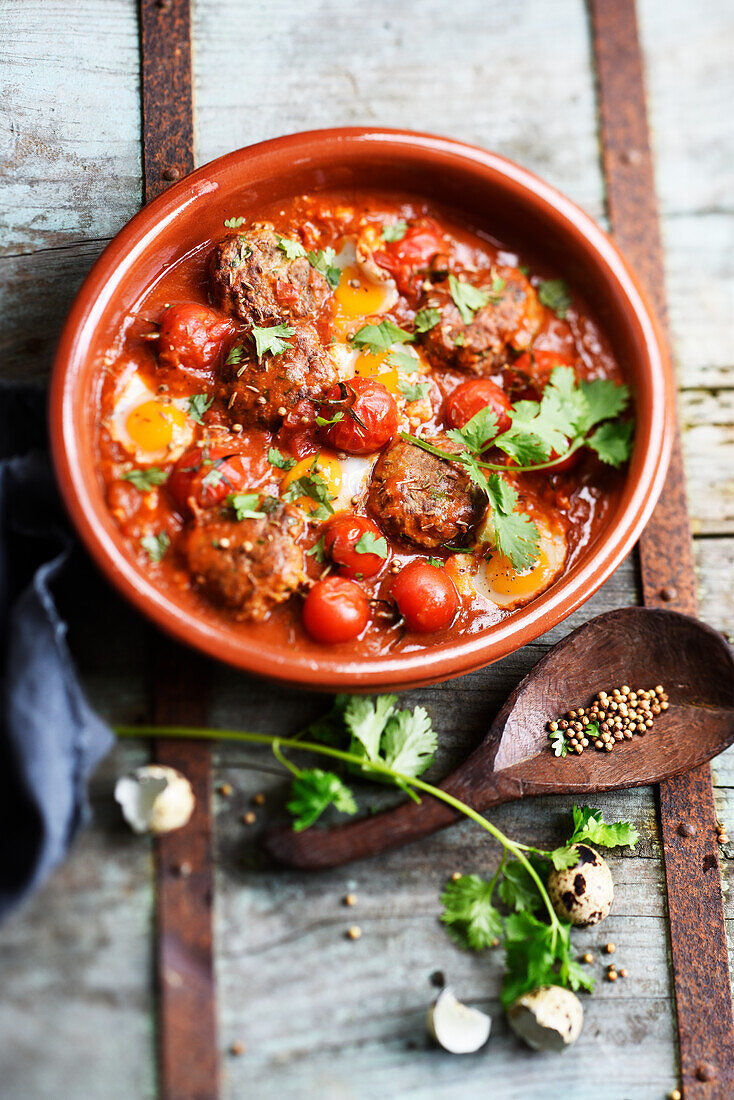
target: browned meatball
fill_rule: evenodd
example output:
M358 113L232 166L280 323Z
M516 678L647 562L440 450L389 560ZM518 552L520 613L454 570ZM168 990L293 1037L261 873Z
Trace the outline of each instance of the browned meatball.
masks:
M518 269L507 267L499 267L491 271L462 275L461 280L490 295L487 304L477 310L470 323L466 323L452 297L448 280L442 282L427 291L421 304L422 308L439 309L440 321L422 337L429 358L434 365L465 370L480 374L490 374L507 361L510 348L521 349L529 345L541 322L542 312L535 290Z
M292 260L279 248L277 235L270 223L255 223L245 231L227 236L216 245L210 260L211 299L220 308L235 315L246 323L259 325L268 320L294 320L317 317L332 294L328 281L313 267L305 256Z
M416 446L401 440L396 442L381 455L374 468L368 498L368 508L389 536L405 539L425 549L432 549L446 544L462 546L469 542L474 529L482 517L484 506L482 494L472 483L465 471L455 463L444 461ZM439 435L427 441L443 450L455 449L445 436Z
M287 600L305 580L302 551L295 541L303 530L303 522L297 510L287 505L280 505L265 518L236 521L226 511L217 508L200 513L184 537L182 549L191 571L197 582L214 601L235 611L237 619L259 621L265 619L274 606Z
M248 427L260 427L276 431L287 413L306 397L319 397L338 380L338 373L333 360L313 329L303 325L288 340L288 347L280 354L265 353L258 361L250 336L244 339L245 358L238 362L225 364L221 371L222 383L219 393L232 421Z

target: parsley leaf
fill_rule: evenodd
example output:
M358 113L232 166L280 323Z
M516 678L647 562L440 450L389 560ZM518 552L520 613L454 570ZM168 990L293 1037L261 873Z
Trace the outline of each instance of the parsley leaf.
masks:
M404 351L394 349L389 352L386 361L388 365L393 366L405 373L413 373L420 369L420 364L417 358Z
M451 936L460 946L474 950L481 950L491 946L503 934L503 922L499 912L492 904L494 883L483 880L479 875L463 875L457 880L448 883L441 897L444 910L440 919L446 925Z
M310 549L305 552L307 556L313 557L316 562L320 564L326 560L325 549L325 540L323 535Z
M378 324L367 324L357 331L351 338L352 343L358 347L364 347L374 353L379 353L389 350L393 344L411 342L414 338L412 334L404 330L389 320L384 320Z
M634 846L639 839L639 832L630 822L604 823L601 810L587 807L580 808L574 805L573 810L574 829L569 841L569 845L584 841L606 847L614 847L624 845Z
M433 557L429 557L427 560L428 564L433 566L437 568L443 568L445 564L444 560L439 558Z
M386 727L383 740L383 751L385 763L396 771L408 776L418 777L431 765L437 744L437 736L434 730L429 716L423 707L417 706L412 710L400 710L391 718Z
M516 912L531 912L541 907L542 900L535 883L526 868L518 860L511 860L506 863L503 874L498 886L498 894L503 903L510 909Z
M408 228L407 222L403 221L398 221L392 224L383 226L381 234L382 239L387 242L396 242L402 240L406 233Z
M213 403L214 397L205 394L197 394L190 396L188 404L188 414L192 420L199 424L203 424L203 414L210 408Z
M145 492L156 486L160 486L166 482L169 476L169 471L166 471L156 466L151 466L144 469L133 469L122 474L120 479L128 481L141 491Z
M458 279L453 275L449 275L449 287L451 296L465 324L471 324L477 311L487 305L490 295L467 282Z
M292 469L296 464L296 460L290 457L284 456L276 447L270 447L268 451L268 461L274 466L286 471Z
M623 464L630 456L632 447L633 421L610 421L602 424L596 430L586 441L586 445L596 452L602 462L617 467Z
M246 222L247 218L239 216L241 217L234 217L228 218L224 220L224 226L228 228L239 228Z
M245 348L241 345L235 345L228 354L226 361L226 366L239 365L243 359Z
M316 467L320 456L317 454L308 472L290 483L282 498L287 501L293 501L305 496L315 501L321 508L321 512L317 509L309 513L312 519L321 519L333 514L334 510L330 502L334 498L325 479L318 473Z
M569 289L564 279L559 278L540 281L538 285L538 298L543 305L552 310L559 319L564 320L571 305L572 301Z
M569 986L575 990L581 988L592 989L594 981L573 958L569 926L563 923L555 930L527 911L511 914L505 921L505 975L501 997L501 1002L505 1008L524 993L545 985Z
M569 751L566 737L563 731L559 729L548 734L552 744L552 751L556 757L563 758L567 756Z
M241 521L245 519L257 519L264 518L266 513L258 508L260 499L258 493L250 493L248 494L229 494L226 499L227 503L233 508L237 520Z
M158 534L152 534L144 536L140 541L142 547L153 562L160 562L163 558L170 545L170 538L167 532L163 531Z
M414 319L415 328L416 332L421 333L429 331L438 324L441 318L440 310L436 308L426 307L417 312Z
M268 352L274 356L281 354L290 348L289 338L295 334L295 328L285 324L266 327L252 326L252 335L255 341L258 359Z
M364 756L371 761L380 760L380 748L383 734L387 723L395 713L396 695L388 695L372 698L360 696L354 696L349 699L343 713L344 723L352 738L349 751Z
M477 454L486 448L488 443L497 435L498 417L491 407L487 406L479 410L461 429L452 429L447 433L452 440L467 448L472 452Z
M326 249L315 251L308 251L307 257L312 267L325 277L332 289L336 289L339 284L341 276L341 270L335 262L336 256L334 249L328 246Z
M492 529L495 544L500 553L509 560L515 569L519 571L530 568L538 559L539 535L538 529L528 515L514 511L518 502L518 492L500 475L496 473L486 478L491 508L486 518Z
M408 380L398 379L398 387L400 391L406 398L407 402L413 402L421 400L426 397L430 391L431 387L429 383L410 383Z
M293 828L297 833L311 826L321 815L328 806L333 804L341 813L356 814L357 807L352 794L337 775L331 772L326 772L318 768L304 769L293 782L291 799L287 804L288 811L294 816Z
M341 421L345 415L343 410L339 410L330 418L326 418L318 414L315 419L316 424L321 427L332 425Z
M306 256L306 250L300 242L290 240L276 234L279 249L284 253L289 260L294 260Z
M385 536L377 536L373 533L369 531L365 531L358 540L354 547L355 551L360 554L373 554L378 556L383 559L386 559L388 555L388 548Z
M629 389L625 384L619 385L609 379L596 379L589 381L581 381L580 388L586 401L586 408L585 415L581 417L577 425L577 431L587 432L594 426L602 421L616 418L626 407L629 401Z

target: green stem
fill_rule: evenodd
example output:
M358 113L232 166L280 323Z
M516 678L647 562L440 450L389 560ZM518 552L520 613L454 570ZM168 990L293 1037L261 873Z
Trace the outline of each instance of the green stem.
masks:
M559 922L549 896L540 877L521 849L528 847L516 843L506 836L494 825L470 806L443 790L414 777L404 775L377 761L370 761L367 766L364 759L352 753L316 743L241 731L188 727L143 725L139 726L121 725L113 728L119 737L145 737L227 741L254 744L269 744L274 751L281 746L318 754L358 766L364 773L375 772L385 776L401 786L411 786L445 803L474 821L488 832L522 864L534 882L549 914L554 944L559 926Z
M538 464L522 466L518 465L506 465L490 463L477 458L477 463L483 468L502 473L519 473L540 471L546 469L551 469L566 459L586 442L584 437L578 437L563 454L554 459ZM461 453L448 452L408 433L400 432L401 439L422 449L446 461L462 462L462 457ZM488 446L493 441L489 441Z

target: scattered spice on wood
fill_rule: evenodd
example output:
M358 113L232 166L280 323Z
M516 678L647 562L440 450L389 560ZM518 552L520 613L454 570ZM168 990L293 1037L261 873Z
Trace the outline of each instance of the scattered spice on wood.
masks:
M451 881L456 882L460 880L463 877L461 872L456 871L452 873L451 877Z
M233 793L234 790L231 784L227 782L223 782L225 783L220 784L218 790L220 795L226 797L230 797Z
M607 970L607 980L611 982L615 982L618 977L617 969L613 966L609 966Z
M263 792L259 792L254 795L253 799L253 803L258 806L264 805L266 801L266 796Z
M628 972L626 968L620 968L618 971L619 977L623 978L623 979L627 977L628 976Z
M256 814L252 811L248 811L242 815L242 822L247 825L255 824L257 818Z
M723 846L729 843L729 839L728 835L724 832L719 833L717 839L720 846Z
M581 961L586 964L592 964L594 960L594 955L590 952L586 952L582 957Z
M358 926L354 925L349 928L347 934L348 938L352 940L356 940L360 938L362 934L362 929Z
M676 1089L672 1090L669 1096L669 1100L682 1100L682 1094L680 1090L676 1088Z
M348 893L344 898L344 904L349 907L353 907L357 902L357 898L356 894L352 893Z
M605 945L603 949L606 954L613 954L616 950L616 945L612 942L610 942Z
M609 692L601 691L594 696L589 706L567 711L563 716L548 722L547 728L552 750L557 757L564 757L571 753L579 755L591 744L598 751L612 752L617 743L631 740L635 735L644 736L653 726L655 718L669 708L669 698L661 684L647 690L640 688L633 690L626 684Z
M229 1049L230 1054L234 1056L240 1056L244 1054L246 1049L245 1045L240 1041L236 1041L231 1043Z

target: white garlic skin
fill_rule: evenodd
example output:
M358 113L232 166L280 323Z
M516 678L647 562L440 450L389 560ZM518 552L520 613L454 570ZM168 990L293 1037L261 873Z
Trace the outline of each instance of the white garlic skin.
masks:
M570 990L557 986L545 986L525 994L518 998L507 1011L509 1023L517 1035L533 1049L548 1052L558 1052L575 1042L581 1032L583 1024L583 1009L580 1001Z
M487 1042L491 1027L491 1017L458 1001L451 989L445 987L427 1013L427 1028L429 1033L439 1046L450 1053L459 1054L475 1053Z
M161 765L146 765L117 780L114 793L116 801L120 804L124 818L137 834L150 833L158 835L170 832L187 824L195 807L195 799L191 785L186 777L173 768Z
M579 927L591 926L600 922L608 916L613 903L614 889L611 872L605 860L591 847L582 842L573 846L580 856L577 864L571 868L551 871L548 880L548 891L556 913L562 918Z

